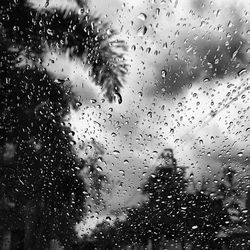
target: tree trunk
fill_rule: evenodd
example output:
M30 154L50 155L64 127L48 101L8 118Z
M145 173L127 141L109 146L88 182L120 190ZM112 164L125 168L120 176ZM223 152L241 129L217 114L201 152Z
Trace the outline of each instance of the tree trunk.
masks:
M153 242L150 238L148 241L147 250L153 250Z
M39 219L40 211L39 205L30 203L26 206L25 226L24 245L24 249L27 250L37 250L42 249L41 242L39 242L39 238L40 238L38 234L39 230L39 223L40 217Z
M186 248L186 241L184 237L181 241L181 246L182 250L185 250Z
M10 250L11 242L11 231L5 231L3 235L2 246L2 248L0 249L5 250Z

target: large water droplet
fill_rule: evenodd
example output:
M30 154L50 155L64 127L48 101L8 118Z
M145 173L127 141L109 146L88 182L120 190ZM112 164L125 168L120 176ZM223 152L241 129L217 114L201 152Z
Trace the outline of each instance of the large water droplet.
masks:
M115 93L115 94L117 98L118 102L118 104L121 104L122 102L122 97L120 93L118 92Z
M97 100L95 99L90 99L90 102L93 104L97 102Z
M152 118L152 112L148 112L147 115L149 118Z
M241 69L238 73L238 76L240 76L247 72L246 68Z
M166 49L168 46L167 42L166 41L163 45L163 49L164 47Z
M96 169L97 171L102 172L104 170L99 166L97 166Z
M52 36L53 35L53 31L51 29L47 29L47 34Z
M244 156L243 155L243 152L239 152L237 155L240 157Z
M151 52L151 48L149 46L146 50L146 53L150 54L149 53Z
M138 15L138 19L143 20L141 21L145 21L147 19L147 15L145 13L141 13Z
M112 220L110 216L107 216L106 218L106 222L107 220L108 222Z
M137 35L140 37L144 36L145 35L147 31L147 27L145 26L140 27L137 31Z
M208 78L204 78L203 81L205 83L210 81L210 79Z
M112 137L116 137L118 135L114 132L112 132L111 135Z
M114 155L119 155L120 153L120 151L116 150L113 151Z
M161 73L162 78L165 78L167 74L166 70L162 70Z

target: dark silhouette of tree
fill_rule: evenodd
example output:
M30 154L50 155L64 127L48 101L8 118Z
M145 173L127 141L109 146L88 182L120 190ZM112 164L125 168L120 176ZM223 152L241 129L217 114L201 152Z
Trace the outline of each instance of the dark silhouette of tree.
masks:
M101 86L108 100L112 101L116 98L121 102L120 90L126 70L122 55L112 48L125 50L124 43L117 41L112 43L111 39L114 34L108 28L108 24L102 23L100 19L88 14L86 6L81 4L86 10L81 16L72 11L50 9L36 10L24 0L8 0L0 2L0 48L0 107L1 117L0 121L1 175L0 195L8 208L13 201L16 218L6 215L7 219L2 230L9 230L13 228L13 223L17 217L24 232L24 249L44 249L49 246L52 239L56 239L67 248L71 249L72 244L77 240L74 228L75 223L80 220L83 215L86 196L86 187L83 179L79 174L85 163L79 159L73 149L74 141L72 137L73 132L66 125L64 118L69 112L71 104L76 108L81 105L77 100L69 84L63 80L54 78L41 65L43 55L47 50L63 52L70 51L69 55L73 59L77 58L85 64L92 66L91 75L95 83ZM20 55L24 55L30 64L23 64L20 60Z
M143 193L147 195L149 199L146 204L149 216L147 223L151 226L149 238L153 240L156 244L162 240L163 238L168 240L171 239L176 239L181 240L183 233L184 225L183 227L185 213L185 209L182 204L186 194L185 187L186 189L186 181L184 177L185 170L178 167L175 158L173 157L173 153L171 149L165 149L160 156L162 163L158 166L153 174L149 178L145 184L143 188Z
M151 239L154 249L161 249L161 245L166 241L176 240L181 244L183 249L191 245L193 249L220 249L216 237L221 228L226 225L228 218L227 212L223 207L223 201L220 199L212 199L209 193L203 190L197 190L191 194L186 191L187 182L185 178L185 167L178 167L174 158L172 150L166 148L159 158L161 162L147 180L142 189L144 194L148 196L148 200L139 207L135 207L131 208L126 211L126 219L123 221L116 221L114 225L108 227L106 222L101 224L93 231L91 238L97 249L118 249L128 245L137 245L146 246Z
M94 17L88 14L88 10L86 6L82 14L79 15L73 11L62 10L58 9L44 9L39 12L31 7L25 0L9 1L2 1L1 7L2 39L7 40L13 48L19 52L24 52L26 57L35 62L39 63L48 45L52 50L63 52L69 51L69 55L71 59L78 58L84 64L92 66L91 74L96 84L101 86L105 94L111 102L116 96L121 103L120 90L127 68L123 58L123 54L118 52L120 48L123 51L127 48L122 41L112 39L116 32L110 28L108 23L104 23L98 17Z
M247 224L250 225L250 188L248 188L246 202L247 216Z
M92 231L92 235L82 239L82 243L80 244L79 245L79 250L86 249L96 249L101 250L118 249L122 246L121 241L122 243L122 238L119 232L119 229L121 225L119 221L116 221L112 226L106 221L104 221L96 226L96 228ZM88 248L89 244L92 247ZM127 245L125 242L124 246Z
M94 232L93 237L100 246L99 241L106 239L109 244L114 248L130 245L141 245L146 246L151 239L154 247L157 250L160 242L164 240L176 239L181 240L184 234L185 212L186 208L182 205L186 194L185 190L186 182L183 169L177 168L175 159L174 159L172 150L168 149L167 148L159 158L163 161L150 176L142 188L144 194L148 196L148 200L139 207L129 209L126 213L126 220L121 222L117 221L115 225L107 228L100 226Z
M223 200L223 204L226 209L227 209L228 213L230 216L230 221L232 225L232 226L238 224L238 225L242 225L246 224L247 216L245 212L244 213L243 208L241 204L244 198L244 194L246 191L244 187L244 185L240 185L240 184L236 179L235 177L237 173L235 169L234 169L230 166L228 166L223 169L223 181L219 182L216 189L216 194Z
M207 249L211 250L213 249L217 249L216 235L217 236L222 227L226 225L226 221L228 221L228 217L226 211L223 207L223 203L221 199L211 199L208 193L207 195L204 191L200 190L193 194L188 194L184 202L186 203L186 214L185 223L186 233L185 233L187 237L186 241L192 243L192 250Z

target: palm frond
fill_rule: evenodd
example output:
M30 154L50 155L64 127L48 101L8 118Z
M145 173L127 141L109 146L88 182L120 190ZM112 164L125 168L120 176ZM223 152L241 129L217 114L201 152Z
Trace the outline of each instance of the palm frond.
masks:
M3 27L6 37L11 37L16 46L25 50L28 54L31 52L41 55L46 51L46 45L63 52L70 50L70 54L71 59L78 58L82 63L91 67L91 75L95 83L101 87L105 95L109 101L113 101L116 96L121 103L120 90L123 84L127 69L127 65L124 60L124 53L127 47L123 41L113 40L116 32L112 31L107 23L103 23L99 17L94 17L86 13L79 15L78 13L71 11L53 9L40 12L34 9L30 6L24 6L20 4L8 13L8 20L0 18L3 24Z

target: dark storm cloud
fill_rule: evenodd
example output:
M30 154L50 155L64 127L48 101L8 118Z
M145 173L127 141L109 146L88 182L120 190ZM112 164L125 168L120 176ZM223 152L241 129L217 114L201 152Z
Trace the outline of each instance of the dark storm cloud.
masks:
M162 77L161 70L159 70L157 78L158 82L153 92L151 88L147 93L156 93L157 91L160 93L166 92L167 93L177 94L183 91L189 84L194 82L202 76L211 80L216 78L221 79L229 75L238 73L243 68L249 68L246 55L246 46L248 43L241 35L235 34L232 38L220 40L210 40L206 38L200 38L196 40L192 39L188 44L192 46L192 50L188 53L186 58L176 60L173 58L168 59L167 65L164 63L157 67L161 69L165 69L167 73L165 78Z
M149 95L152 94L166 92L172 94L177 94L181 92L192 83L198 83L201 81L197 81L202 77L210 80L215 79L221 79L230 75L236 74L243 68L248 68L248 56L246 51L249 46L249 43L246 38L246 33L243 32L247 25L245 24L243 15L239 11L232 7L229 7L225 15L225 19L230 21L223 25L218 25L213 24L213 19L204 15L194 17L202 22L195 30L194 28L186 30L180 28L180 37L175 39L176 44L183 40L183 41L179 47L175 46L172 50L167 51L165 57L161 57L161 61L155 65L156 71L159 74L155 77L158 84L148 90ZM194 0L192 3L198 11L195 15L205 9L204 4ZM162 78L162 69L166 70L166 77ZM232 16L228 17L229 13Z

